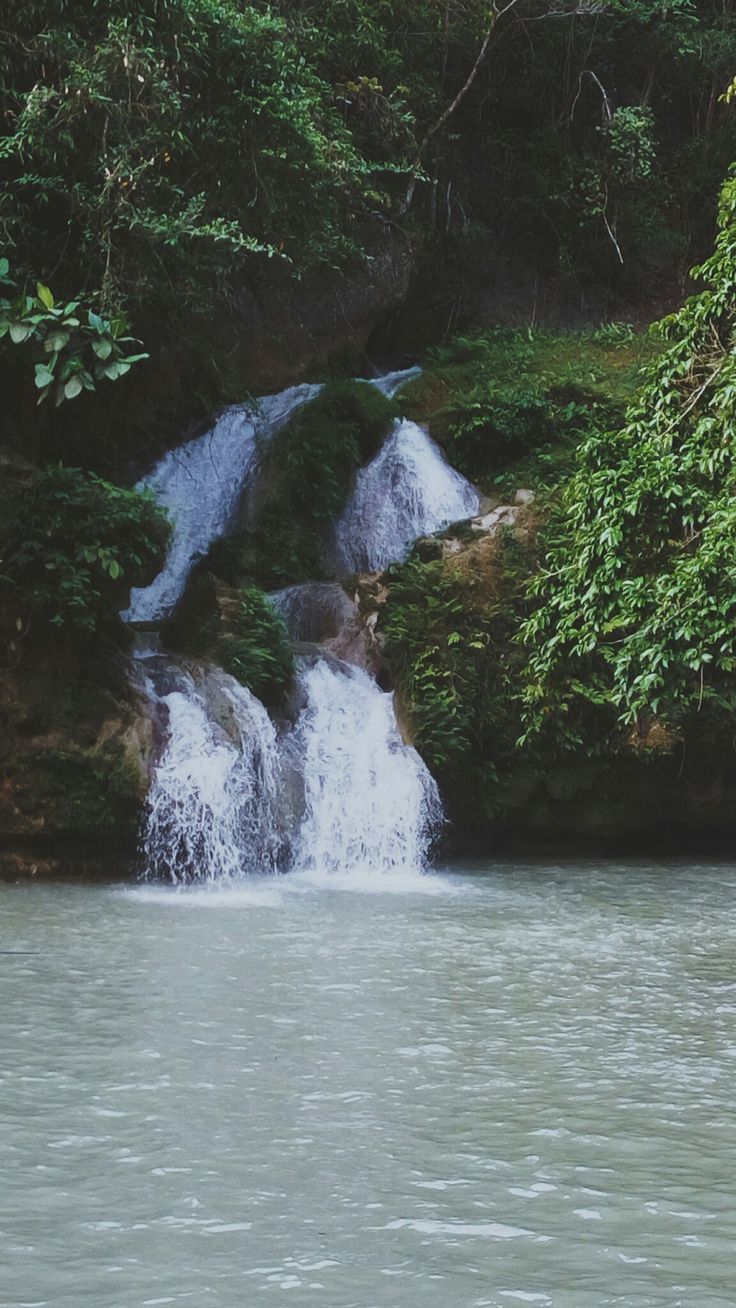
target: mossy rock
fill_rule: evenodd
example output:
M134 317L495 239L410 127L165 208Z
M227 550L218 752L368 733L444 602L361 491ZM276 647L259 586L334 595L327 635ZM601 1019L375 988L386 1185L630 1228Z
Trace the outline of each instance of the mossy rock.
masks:
M141 806L141 771L120 741L111 742L100 749L81 750L71 747L47 748L9 756L3 764L4 781L0 791L0 831L5 834L73 833L81 837L112 831L134 836L137 828Z
M255 585L267 590L309 580L329 580L329 570L325 566L325 551L329 530L343 509L358 469L376 454L398 413L396 404L367 382L337 381L327 383L317 397L298 411L290 422L272 436L261 452L261 471L258 501L249 529L214 544L203 565L233 586Z
M294 676L294 658L284 624L261 591L253 587L236 589L208 572L199 570L192 578L175 612L162 629L163 638L175 650L214 661L238 680L269 707L281 705L288 693Z

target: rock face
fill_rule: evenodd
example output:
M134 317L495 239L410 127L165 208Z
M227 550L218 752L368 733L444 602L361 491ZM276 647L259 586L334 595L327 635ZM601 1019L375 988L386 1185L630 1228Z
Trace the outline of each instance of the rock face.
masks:
M40 872L108 875L127 870L134 852L141 804L148 787L148 767L153 748L152 725L141 698L122 681L114 691L95 685L91 668L82 673L70 663L68 667L23 666L0 674L0 875Z
M325 268L308 273L299 282L277 263L270 263L236 289L233 306L242 333L244 382L256 393L278 389L324 370L327 363L338 364L362 359L373 331L405 302L414 268L414 254L406 238L382 226L369 237L370 258L345 269Z

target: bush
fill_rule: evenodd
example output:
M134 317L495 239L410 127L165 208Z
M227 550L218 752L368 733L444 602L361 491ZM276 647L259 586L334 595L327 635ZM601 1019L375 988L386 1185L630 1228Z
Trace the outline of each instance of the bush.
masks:
M282 701L293 679L294 673L294 658L284 623L260 590L251 587L239 592L239 606L233 618L231 630L221 636L216 646L216 658L220 665L250 690L268 707L276 706Z
M464 554L423 561L418 551L408 562L388 569L388 598L380 614L379 627L385 639L385 651L408 717L416 746L440 781L456 816L489 816L494 812L496 782L510 768L519 732L518 684L521 656L515 638L526 609L526 580L532 565L533 541L519 542L510 531L501 538L476 540Z
M237 679L269 707L277 706L285 698L294 676L294 658L285 625L262 592L254 587L236 589L217 579L209 572L200 569L193 576L174 614L164 625L163 634L168 644L177 650L214 661Z
M573 746L603 727L649 738L652 715L667 726L666 739L676 739L680 728L712 711L732 734L736 702L736 484L736 173L724 186L715 254L697 271L707 287L660 327L670 344L650 370L623 427L593 432L580 449L577 467L550 525L549 554L538 581L540 606L523 631L530 659L526 692L528 728L533 733L551 729Z
M18 609L20 628L27 619L36 630L50 627L79 638L92 638L125 605L130 587L148 584L162 564L170 531L168 521L151 494L112 485L91 474L60 466L45 469L15 500L8 522L0 528L0 588Z
M410 415L428 423L433 436L442 444L451 463L483 488L492 489L505 482L510 469L528 485L548 486L568 469L570 453L585 432L621 420L643 362L658 351L656 339L618 328L596 333L557 333L493 328L472 336L460 337L429 352L423 376L406 388L403 398Z

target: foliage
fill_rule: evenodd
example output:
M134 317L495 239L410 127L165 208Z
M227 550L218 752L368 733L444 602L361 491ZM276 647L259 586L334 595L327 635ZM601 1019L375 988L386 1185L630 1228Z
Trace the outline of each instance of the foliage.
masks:
M466 555L424 559L418 551L406 563L392 567L388 573L388 598L379 618L386 654L407 712L415 745L441 781L455 811L471 817L489 816L493 811L499 777L510 765L518 734L517 690L522 658L514 638L526 609L525 580L532 565L533 539L506 533L503 538L472 545Z
M298 411L291 421L272 436L261 452L261 480L266 489L253 530L216 544L208 555L207 566L231 583L246 575L268 589L300 581L324 576L324 552L328 531L344 506L356 470L378 450L397 409L377 388L362 382L328 382L317 397Z
M505 485L512 473L516 489L520 484L547 487L566 472L582 432L623 417L625 399L632 395L642 361L657 352L657 340L639 335L618 323L596 333L549 333L495 328L455 339L430 351L423 375L406 389L403 399L410 415L429 424L433 436L441 442L452 464L489 491Z
M284 623L260 590L251 586L239 592L239 607L233 621L231 630L221 636L217 648L217 660L223 668L234 676L268 706L276 705L282 700L293 679L294 671L294 658Z
M64 1L36 0L13 14L0 72L6 136L0 150L12 186L1 213L4 233L28 267L41 246L49 268L63 255L67 269L85 273L88 287L101 290L104 304L117 312L123 301L136 312L156 313L163 295L173 304L198 301L222 273L251 258L284 258L299 267L350 246L348 228L369 182L369 169L352 144L331 91L280 14L229 0L115 0L110 4Z
M176 650L212 659L249 689L269 707L277 706L285 697L294 676L294 659L285 625L262 591L254 587L238 589L220 581L210 572L201 567L190 580L187 589L174 614L164 625L163 634L168 644Z
M38 639L49 626L76 638L89 638L96 635L125 603L130 586L145 584L162 564L169 533L168 523L151 495L114 486L94 476L61 465L44 470L16 500L8 521L0 526L0 587L6 600L16 606L19 631L30 623Z
M23 294L11 300L0 296L0 341L33 348L35 365L34 374L39 404L53 394L56 405L76 397L84 391L94 391L96 382L103 379L116 380L126 374L134 364L148 357L146 353L130 354L122 347L134 344L134 338L125 334L125 318L106 319L91 309L83 310L78 300L57 304L50 289L39 281L35 294ZM0 259L0 286L11 286L8 259Z
M732 174L722 192L718 235L714 254L696 272L706 287L660 326L669 344L650 370L622 428L593 432L580 449L577 469L550 525L549 553L537 585L540 604L523 631L529 659L526 699L529 732L554 731L563 742L576 745L617 725L646 739L653 715L675 733L710 708L730 717L736 708L736 466L733 453L736 431L736 175Z
M489 51L470 93L424 153L411 213L404 214L408 174L416 171L417 148L467 78L490 18L485 0L278 0L245 5L229 0L0 0L5 39L0 68L0 157L9 185L0 212L0 234L16 249L20 265L47 278L62 261L74 289L101 290L106 313L125 305L146 336L147 318L189 304L208 307L221 281L256 260L284 259L296 270L320 263L338 263L363 249L367 225L408 219L424 229L460 235L473 223L508 231L521 250L537 249L541 261L615 279L621 272L612 234L635 278L688 238L687 227L703 231L703 194L713 194L729 148L729 106L723 97L736 59L736 18L719 0L616 0L581 6L566 0L519 0L496 22Z

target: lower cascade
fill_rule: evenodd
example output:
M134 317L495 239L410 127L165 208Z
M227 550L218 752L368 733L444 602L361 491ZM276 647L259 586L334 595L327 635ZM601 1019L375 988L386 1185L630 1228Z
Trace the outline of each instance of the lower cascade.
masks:
M296 682L290 703L275 720L255 696L220 668L163 655L149 639L137 656L162 747L152 777L140 846L145 878L174 882L227 883L253 874L300 873L309 879L421 874L444 816L437 786L419 754L401 737L392 694L382 690L368 669L376 666L355 604L335 581L302 583L273 593L270 601L283 618L298 652ZM478 512L478 492L447 461L427 433L413 422L397 421L377 456L357 474L352 494L332 533L332 565L338 577L366 569L377 570L405 557L414 540ZM249 412L229 410L208 434L167 455L148 480L173 513L176 533L166 566L154 585L134 595L128 618L151 624L170 611L196 558L232 520L253 476L256 425ZM305 385L266 400L260 412L260 439L317 391ZM415 369L376 380L385 394L394 394Z
M284 825L277 810L282 793L276 731L262 703L234 679L221 671L210 670L198 685L191 673L172 668L164 661L161 675L147 678L147 689L153 703L165 713L166 746L154 774L148 798L148 812L140 846L147 877L166 878L178 883L194 880L205 882L237 878L249 873L277 871L283 858Z
M303 762L305 810L297 838L294 863L297 870L318 874L420 872L425 864L431 839L441 822L442 810L437 786L417 752L403 742L396 721L392 695L382 691L365 670L343 663L319 659L301 670L299 680L307 699L295 733Z
M382 691L366 671L334 659L314 656L301 659L296 689L301 706L294 725L285 725L279 734L261 703L229 675L210 669L199 678L158 658L160 689L148 678L148 694L165 719L166 744L153 778L140 848L147 878L183 883L232 881L248 875L289 871L329 876L336 874L419 873L424 868L431 842L442 821L442 807L435 782L416 751L402 742L390 694Z

